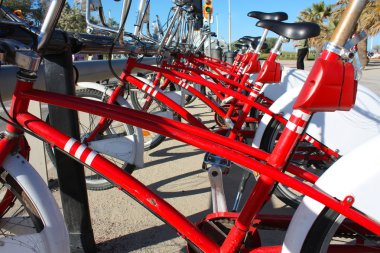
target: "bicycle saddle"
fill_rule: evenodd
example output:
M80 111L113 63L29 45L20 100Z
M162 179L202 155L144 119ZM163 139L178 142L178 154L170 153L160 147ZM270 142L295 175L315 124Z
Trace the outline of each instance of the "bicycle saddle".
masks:
M245 44L248 48L249 44L252 48L256 48L258 44L257 42L253 41L249 40L251 39L246 38L242 37L244 38L240 38L238 41L242 43L243 44Z
M234 46L239 49L246 49L247 47L247 45L238 43L235 43Z
M310 38L320 35L320 29L319 25L310 22L292 23L286 23L278 21L270 20L264 20L257 22L256 26L264 28L270 30L275 33L290 39L298 40Z
M260 41L261 37L261 36L254 37L250 36L244 36L241 38L245 38L250 40L254 42L258 42L257 43Z
M250 44L254 45L255 43L254 42L256 41L253 41L248 38L247 38L241 37L243 38L238 39L238 41L244 44Z
M282 12L278 12L268 13L256 11L252 11L248 13L247 16L258 19L259 20L272 20L283 21L288 19L288 17L287 13Z
M249 43L250 41L252 47L255 48L256 48L259 43L261 38L260 36L256 37L249 36L245 36L240 39L249 40ZM262 49L266 49L268 48L268 44L266 43L264 43L261 48ZM240 43L241 42L239 38Z
M184 5L188 4L192 3L192 0L177 0L174 2L177 6L181 7L186 6Z
M216 33L215 32L211 32L210 35L212 37L217 37Z

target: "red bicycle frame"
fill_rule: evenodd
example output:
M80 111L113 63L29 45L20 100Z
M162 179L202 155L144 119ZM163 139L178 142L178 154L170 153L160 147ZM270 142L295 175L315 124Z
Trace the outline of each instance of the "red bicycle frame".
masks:
M121 78L126 81L131 83L147 92L153 97L166 104L170 99L166 97L161 100L161 96L160 89L153 86L149 86L139 80L130 74L133 68L145 69L150 71L159 73L170 81L186 88L195 94L199 94L201 100L213 110L223 117L225 117L226 113L213 103L209 99L192 87L183 83L182 79L189 80L189 81L203 85L213 90L217 89L222 92L239 100L246 104L245 113L252 107L256 108L264 113L269 115L274 119L285 125L288 121L281 115L275 114L265 106L258 102L257 103L252 95L248 97L238 92L222 86L215 86L215 83L205 80L201 75L201 71L195 69L183 67L178 70L172 70L138 63L136 59L132 58L129 58L126 63L126 67L123 71ZM325 146L307 134L305 140L310 142L314 147L318 148L324 152L329 156L339 158L339 155L334 151ZM240 134L247 134L247 136L251 136L253 134L248 131L242 131L239 127L234 128L232 133L234 138ZM184 109L177 104L173 102L167 105L182 116ZM244 114L243 117L235 118L238 122L238 126L243 124ZM181 70L191 70L191 74L182 72ZM189 113L185 113L185 119L189 117ZM160 97L159 97L155 94L160 94ZM252 120L252 122L257 121L257 120Z
M340 201L285 174L280 171L282 167L292 152L294 146L301 137L301 133L287 126L273 153L269 154L194 126L190 126L179 122L126 108L76 97L47 92L33 89L33 82L18 80L11 107L11 116L16 119L19 124L32 131L63 151L74 157L117 185L162 219L173 227L185 238L205 252L233 252L237 250L255 218L261 218L258 214L267 199L276 181L288 186L314 199L331 208L380 236L380 224L354 209L344 201ZM63 134L46 123L27 112L30 99L57 106L90 113L147 129L187 143L207 151L226 158L236 163L262 174L237 218L234 225L223 244L219 246L205 235L193 224L166 202L133 177L114 165L94 151L75 140ZM7 131L15 134L13 139L1 139L0 144L3 151L0 156L0 163L11 152L17 143L21 131L11 125L7 125ZM306 126L308 111L294 111L289 121L299 127ZM265 160L267 164L262 163Z

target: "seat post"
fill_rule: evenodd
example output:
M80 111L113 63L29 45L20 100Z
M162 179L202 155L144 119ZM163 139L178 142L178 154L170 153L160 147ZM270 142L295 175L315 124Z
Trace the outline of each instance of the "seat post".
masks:
M261 37L260 41L255 50L254 53L259 54L260 54L260 51L265 41L269 31L268 29L264 29L263 35Z

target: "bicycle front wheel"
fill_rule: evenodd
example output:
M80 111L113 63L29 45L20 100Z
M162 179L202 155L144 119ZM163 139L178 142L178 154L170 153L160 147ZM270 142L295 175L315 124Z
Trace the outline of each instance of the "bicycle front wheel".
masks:
M47 249L47 242L43 241L43 236L40 236L40 232L44 229L44 225L37 207L33 201L29 197L15 179L2 168L0 168L1 173L0 182L1 215L0 230L1 228L0 239L2 243L0 249L1 252L45 252L44 249ZM25 240L28 236L29 238Z

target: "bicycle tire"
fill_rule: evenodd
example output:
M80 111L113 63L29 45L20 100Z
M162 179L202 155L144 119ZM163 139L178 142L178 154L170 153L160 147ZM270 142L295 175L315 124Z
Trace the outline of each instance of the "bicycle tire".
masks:
M144 150L146 151L151 150L155 148L161 144L166 138L166 136L158 134L154 132L144 129L143 128L144 144ZM145 99L148 95L144 92L140 90L134 90L130 92L130 94L131 102L134 109L138 110L143 111L143 108L140 101L141 94ZM152 110L147 110L148 113L163 112L167 110L167 109L162 106L160 102L153 98L153 103L157 104L153 107L154 109ZM158 111L154 110L157 108L161 108Z
M195 101L197 97L192 95L185 95L185 105L189 105Z
M268 125L268 126L264 132L262 140L260 144L260 148L269 153L273 151L276 142L281 133L285 126L273 118ZM279 183L274 190L274 195L278 198L284 203L294 208L297 208L301 201L303 197L300 193L293 190L284 185ZM318 172L319 177L325 171L321 169L314 169L312 173ZM302 145L310 145L310 144L303 142L302 141ZM297 153L297 147L296 150Z
M12 196L7 196L13 198L11 201L13 205L9 205L6 211L2 212L0 224L1 233L0 234L0 238L12 237L32 234L41 232L44 228L44 226L38 206L30 199L28 195L14 178L2 168L0 169L2 175L0 178L0 194L3 199L3 194L7 194L10 190ZM32 249L38 252L38 248L41 247L41 243L48 246L48 242L43 242L43 237L41 237L39 242L37 245L34 240L30 240L30 244L27 246L25 241L19 242L15 239L13 244L19 244L20 249L25 248L24 250L28 252ZM7 245L2 245L3 247Z
M349 241L353 238L360 238L360 240L365 240L365 243L361 242L360 241L360 245L365 245L369 247L370 242L377 246L371 252L379 252L380 248L379 247L380 238L371 233L357 224L348 228L348 232L338 232L340 227L348 227L341 223L343 223L345 219L344 217L335 211L327 207L325 207L319 214L307 233L305 239L302 244L301 253L322 253L326 252L331 244L334 244L335 240L337 240L337 243L341 244L344 238L348 244L353 242ZM367 234L362 234L364 230Z
M195 101L198 97L190 94L186 94L185 97L185 105L189 105ZM199 91L204 95L206 95L206 87L204 86L200 86L200 90Z
M85 167L85 176L87 189L91 190L98 191L109 189L113 187L111 183L99 175L95 173L91 170ZM80 89L76 91L76 96L84 98L87 98L99 101L105 101L109 98L101 92L93 89ZM135 170L135 165L124 162L106 155L102 154L104 156L127 172L131 174ZM45 143L45 149L50 159L53 163L56 167L54 151L49 143ZM117 122L126 130L125 134L129 135L133 133L133 127L129 125L123 123ZM91 131L91 129L88 129L89 131L85 133L84 128L79 121L79 126L81 133L81 139L86 135L88 135ZM113 130L109 127L105 132L112 134ZM48 114L45 121L49 122L49 116Z

